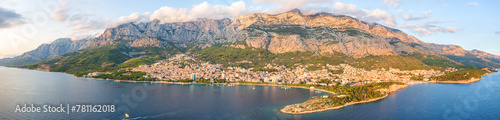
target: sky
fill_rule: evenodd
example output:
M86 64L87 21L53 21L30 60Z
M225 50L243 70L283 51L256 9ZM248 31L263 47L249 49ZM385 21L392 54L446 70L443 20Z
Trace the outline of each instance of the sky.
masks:
M380 24L401 30L425 42L444 44L452 44L461 46L467 50L477 49L494 54L500 55L500 24L496 21L500 21L500 15L496 12L500 11L500 1L496 0L241 0L217 0L213 1L199 0L145 0L139 1L133 0L5 0L0 0L0 58L13 57L34 49L42 44L51 42L59 38L70 38L76 40L98 36L107 28L130 22L145 22L157 19L164 23L190 21L199 18L209 18L213 19L232 18L245 14L254 13L262 13L276 14L298 8L305 14L313 14L319 12L326 12L351 16L367 22Z

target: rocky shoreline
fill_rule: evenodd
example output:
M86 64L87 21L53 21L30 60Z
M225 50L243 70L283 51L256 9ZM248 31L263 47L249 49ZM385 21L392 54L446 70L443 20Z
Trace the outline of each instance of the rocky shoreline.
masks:
M428 81L426 82L435 83L444 83L459 84L469 84L474 83L482 79L483 78L474 78L473 76L473 78L466 80L449 81L434 81L436 80L432 81ZM486 76L490 74L493 74L493 72L488 72L490 73L487 73L481 76Z
M468 84L476 82L480 80L480 78L472 78L468 80L464 80L450 81L429 81L427 82L434 83L445 83L460 84Z
M306 102L302 103L294 104L285 106L285 107L279 110L280 112L288 114L305 114L317 112L321 112L325 111L339 109L348 106L357 104L366 103L377 101L382 99L388 97L389 93L394 92L401 89L405 88L409 85L404 84L406 85L391 85L388 89L380 90L383 91L387 91L388 94L384 95L384 96L363 101L355 102L350 102L343 105L331 107L327 107L322 109L307 111L295 112L297 111L290 111L290 108L292 108L298 105L299 104L307 104ZM317 99L319 98L314 98ZM320 97L319 99L321 99Z

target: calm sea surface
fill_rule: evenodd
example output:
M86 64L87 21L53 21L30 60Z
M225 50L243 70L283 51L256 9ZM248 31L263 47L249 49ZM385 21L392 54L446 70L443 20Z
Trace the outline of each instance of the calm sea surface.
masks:
M377 119L491 119L500 119L500 79L500 74L496 73L485 77L478 82L471 84L433 84L429 83L414 85L399 91L382 100L370 103L350 106L341 109L304 115L288 115L276 111L289 104L302 102L311 97L325 94L303 89L294 88L285 90L279 87L265 86L218 86L196 85L182 85L118 82L74 77L68 74L20 69L14 68L0 67L0 119L123 119L125 112L131 116L127 119L188 119L192 120L209 119L220 119L237 120L256 119L260 120L275 119ZM23 107L25 103L29 106L32 104L43 109L43 105L59 106L61 103L64 107L78 105L115 105L115 111L103 113L78 113L74 112L54 113L27 113L15 112L17 105Z

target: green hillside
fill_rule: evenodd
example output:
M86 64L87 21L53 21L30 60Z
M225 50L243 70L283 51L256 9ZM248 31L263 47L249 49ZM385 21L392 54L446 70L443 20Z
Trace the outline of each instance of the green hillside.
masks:
M474 57L470 55L460 56L456 56L446 55L444 56L452 60L462 63L462 64L478 68L482 68L486 67L491 68L500 68L500 63L498 63L491 61L487 59L485 59Z
M445 68L449 67L456 68L472 68L472 66L465 65L463 64L450 59L444 56L436 54L437 55L425 55L417 53L413 54L407 56L410 57L411 57L419 60L426 64L426 65L440 67Z
M163 59L167 56L172 54L179 53L179 50L175 49L156 48L152 47L136 48L131 47L115 46L108 46L90 50L86 49L65 54L46 61L30 65L20 66L25 68L34 69L42 65L50 65L50 71L59 72L64 72L80 76L87 74L91 72L100 71L115 71L121 68L130 67L136 67L140 65L147 64L152 64L156 60ZM126 54L132 52L139 53L145 53L143 54L132 55Z
M416 59L409 57L397 56L393 55L395 56L369 56L358 59L357 58L357 62L352 66L354 66L367 69L384 68L388 69L389 68L397 68L403 70L425 69L431 69L434 67L431 67Z
M349 64L355 67L364 68L368 70L382 68L397 68L403 70L428 69L440 69L448 67L461 68L471 68L490 63L473 62L474 58L459 58L467 60L465 65L454 61L456 56L429 55L415 54L404 56L399 56L395 55L389 56L369 56L356 59L339 52L326 55L320 55L310 52L290 52L278 54L274 54L264 49L248 47L244 42L237 42L233 44L240 44L246 46L245 49L230 47L225 44L216 45L202 49L194 46L188 46L188 48L179 49L174 47L170 48L143 47L139 48L119 46L108 46L90 50L86 49L68 53L46 61L31 65L19 66L24 68L35 69L42 65L50 67L50 71L59 72L64 72L80 76L97 71L116 71L122 68L136 67L140 65L156 63L156 60L161 60L171 55L182 53L190 53L200 60L224 65L224 67L234 66L246 68L258 68L255 70L267 71L264 67L267 63L286 66L292 68L302 65L313 64L306 69L310 70L319 70L327 64L334 65L345 64Z
M319 64L323 65L330 64L335 65L346 62L353 59L341 53L336 53L335 55L327 56L320 56L310 52L291 52L279 54L274 54L264 49L260 48L245 48L245 49L229 47L221 46L219 45L210 47L194 52L194 55L196 55L196 58L204 61L208 61L212 63L224 64L224 66L239 66L245 68L251 68L264 67L268 63L276 64L280 65L284 65L288 67L295 67L295 64L302 64L304 65L309 63L314 64Z
M436 76L431 78L432 80L441 81L452 81L463 80L467 80L473 78L481 78L481 76L487 73L487 71L479 69L463 69L465 70L461 70L445 74L446 75Z
M329 55L320 56L310 52L290 52L278 54L274 54L261 48L248 48L243 49L239 48L227 47L219 45L210 47L194 52L198 59L214 63L223 64L226 66L238 66L246 68L256 68L263 67L266 63L270 63L280 65L284 65L288 67L295 67L296 64L311 64L318 65L316 68L312 67L308 70L316 70L322 65L330 64L331 65L337 65L343 63L352 65L356 67L364 68L369 70L379 68L396 68L404 70L425 69L438 69L446 67L466 68L470 68L469 66L461 65L461 64L442 56L413 55L411 56L369 56L357 59L352 58L342 53L336 53Z
M153 64L154 62L154 61L149 59L143 58L135 58L128 60L122 63L117 66L118 68L122 68L137 67L141 65L148 64Z

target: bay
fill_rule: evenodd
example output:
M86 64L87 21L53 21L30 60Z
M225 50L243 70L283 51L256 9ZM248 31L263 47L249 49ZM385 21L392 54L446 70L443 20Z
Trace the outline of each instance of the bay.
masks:
M288 115L276 111L287 105L305 101L310 97L326 94L298 88L284 89L274 86L253 86L249 85L231 86L210 86L202 84L188 85L166 84L158 84L147 82L141 83L121 82L75 77L69 74L21 69L16 68L0 67L0 119L122 119L125 114L129 114L131 119L222 119L235 120L256 119L260 120L273 119L457 119L498 119L500 115L500 94L496 94L500 89L500 74L496 73L486 76L478 82L470 84L451 84L427 83L410 86L391 94L386 98L375 102L350 106L336 110L300 115ZM89 113L76 112L64 113L25 113L15 112L16 106L25 104L44 105L114 105L117 109L113 112Z

